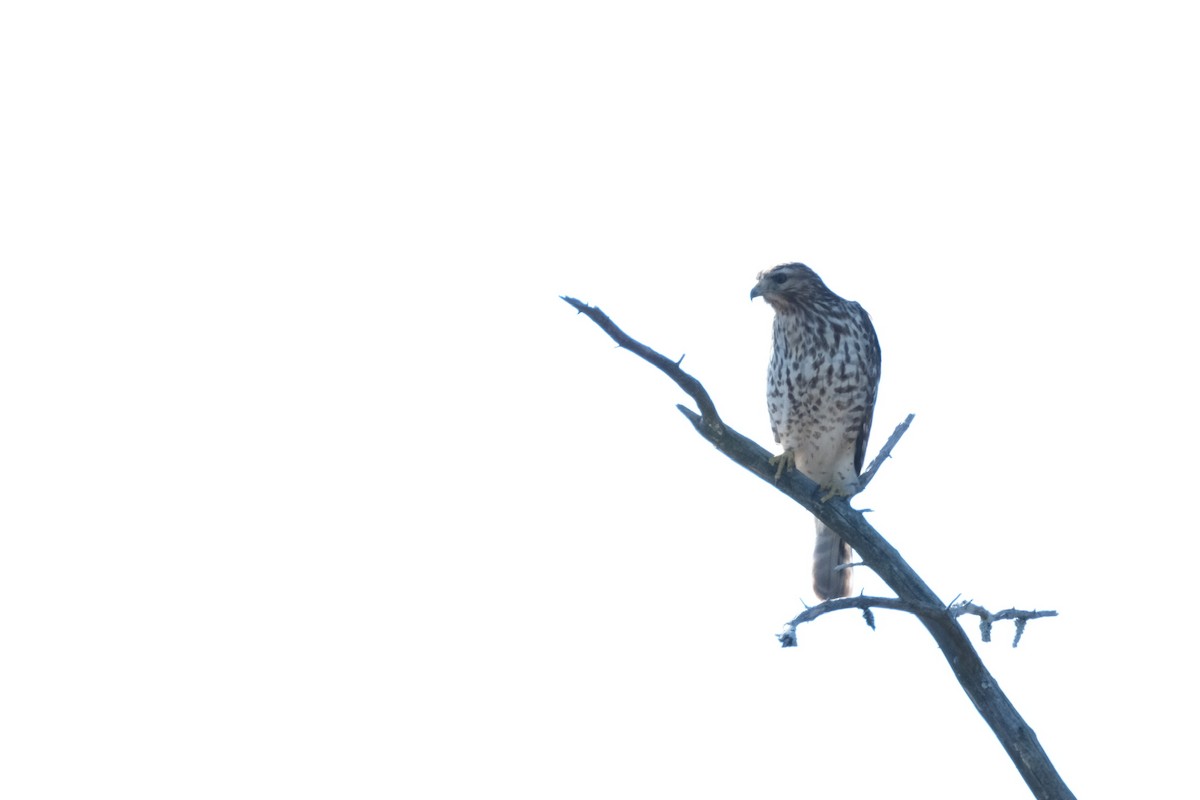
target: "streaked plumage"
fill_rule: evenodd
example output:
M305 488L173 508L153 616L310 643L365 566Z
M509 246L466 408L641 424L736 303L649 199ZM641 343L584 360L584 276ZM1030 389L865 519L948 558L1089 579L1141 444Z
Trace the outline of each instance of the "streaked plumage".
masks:
M879 343L867 312L857 303L843 299L828 289L816 273L802 263L784 264L761 273L750 297L762 296L775 310L772 357L769 366L767 399L774 438L793 459L794 466L829 492L838 495L853 495L863 466L880 376L881 360ZM814 562L814 590L821 600L850 594L851 569L837 570L837 565L850 562L851 548L818 520Z

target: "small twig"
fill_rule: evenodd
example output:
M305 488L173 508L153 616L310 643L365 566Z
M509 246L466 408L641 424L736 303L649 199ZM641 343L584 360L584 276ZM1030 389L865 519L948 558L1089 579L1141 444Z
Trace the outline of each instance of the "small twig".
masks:
M694 399L700 411L703 424L716 433L723 432L724 426L709 395L700 382L681 368L682 355L678 361L674 361L631 337L623 331L605 314L597 307L589 305L573 297L561 296L563 300L590 318L616 342L619 347L626 349L637 355L662 371Z
M911 424L916 415L910 413L903 422L899 424L878 454L859 478L855 492L862 492L873 478L886 459L890 457L891 452Z
M1012 608L993 613L971 601L963 601L952 605L946 610L955 618L967 614L977 615L980 619L980 628L982 640L990 643L993 623L1006 620L1014 620L1016 629L1012 647L1017 647L1023 635L1027 622L1032 619L1058 616L1057 612L1052 610L1040 611L1028 611Z

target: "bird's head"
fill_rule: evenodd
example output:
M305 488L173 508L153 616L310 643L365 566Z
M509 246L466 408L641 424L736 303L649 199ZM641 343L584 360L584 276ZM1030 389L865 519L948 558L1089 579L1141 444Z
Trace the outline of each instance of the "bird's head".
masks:
M759 274L757 283L750 293L751 299L760 296L778 312L803 305L830 292L822 281L813 270L801 263L789 263L774 267Z

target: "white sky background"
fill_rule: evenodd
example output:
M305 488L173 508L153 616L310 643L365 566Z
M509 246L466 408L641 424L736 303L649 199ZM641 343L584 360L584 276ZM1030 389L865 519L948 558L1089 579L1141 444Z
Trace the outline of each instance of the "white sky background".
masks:
M771 311L747 298L759 269L801 259L874 315L885 369L871 453L908 411L918 419L858 505L943 598L1059 610L1060 618L1033 623L1016 651L1004 626L982 656L1079 797L1175 796L1194 780L1188 727L1198 711L1187 577L1199 555L1190 508L1197 438L1193 398L1199 173L1196 23L1180 5L766 4L430 4L415 12L391 4L237 3L28 4L0 14L0 81L3 86L0 463L0 793L7 797L813 797L1025 797L1018 775L917 623L882 611L874 634L853 613L822 618L781 651L773 635L810 597L811 518L703 442L673 407L687 397L556 299L566 293L599 305L636 338L685 361L733 427L771 446L764 396ZM880 580L858 570L861 587L884 593Z

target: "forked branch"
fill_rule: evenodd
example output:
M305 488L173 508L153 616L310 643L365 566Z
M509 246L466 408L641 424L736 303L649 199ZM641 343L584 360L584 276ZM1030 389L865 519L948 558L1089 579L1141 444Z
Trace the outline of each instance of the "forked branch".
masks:
M1017 647L1023 634L1028 620L1033 619L1057 616L1057 612L1052 610L1039 611L1035 610L1029 611L1012 608L993 613L971 601L963 601L952 604L949 610L950 614L957 617L967 614L977 615L980 619L981 638L985 642L990 642L993 623L1000 621L1013 620L1015 624L1015 633L1012 647Z
M777 637L784 647L796 646L796 629L799 625L810 622L827 613L850 609L860 609L868 625L874 630L876 624L871 609L879 608L906 612L917 616L936 619L947 614L955 618L971 613L980 617L981 639L990 643L992 626L995 622L1011 620L1015 623L1016 631L1013 643L1014 648L1018 645L1028 621L1033 619L1058 616L1054 610L1029 611L1012 608L994 613L972 602L966 601L954 603L947 609L943 607L910 603L900 599L860 595L854 597L831 599L806 609L786 624L783 631Z

